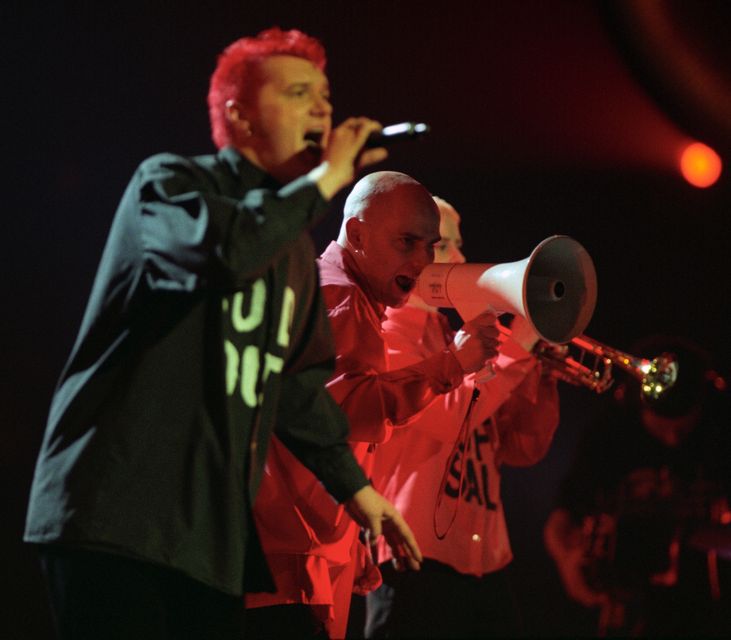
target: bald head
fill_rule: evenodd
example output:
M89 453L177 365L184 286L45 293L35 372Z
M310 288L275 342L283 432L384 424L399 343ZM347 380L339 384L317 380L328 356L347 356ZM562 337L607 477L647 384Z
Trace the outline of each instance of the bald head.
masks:
M346 246L346 231L347 221L351 218L376 222L384 216L395 215L400 209L407 215L416 209L424 209L429 210L433 208L430 202L431 196L426 188L413 178L403 173L392 171L381 171L367 174L357 182L348 196L344 206L342 227L338 241L342 246Z
M390 171L370 173L358 181L347 198L344 208L344 217L338 241L354 258L374 299L381 304L397 307L404 304L422 269L433 261L435 243L439 241L440 213L429 191L417 181L406 174Z

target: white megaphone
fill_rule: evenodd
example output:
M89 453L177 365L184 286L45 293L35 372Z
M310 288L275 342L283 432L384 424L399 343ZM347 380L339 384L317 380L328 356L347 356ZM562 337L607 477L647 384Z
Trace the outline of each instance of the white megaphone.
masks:
M526 259L510 263L496 264L468 263L464 264L436 263L426 266L418 279L416 292L426 303L436 307L455 308L465 323L486 310L499 315L505 313L520 315L528 321L540 338L550 343L563 344L582 334L593 314L597 295L596 274L592 260L582 245L568 236L556 235L543 240Z

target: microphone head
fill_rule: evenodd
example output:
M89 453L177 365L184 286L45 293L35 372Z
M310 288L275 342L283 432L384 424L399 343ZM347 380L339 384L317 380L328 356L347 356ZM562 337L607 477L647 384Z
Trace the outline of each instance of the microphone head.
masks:
M366 141L364 148L387 147L394 143L402 140L419 138L425 135L430 131L430 127L426 123L408 122L404 122L384 127L380 132L373 132Z

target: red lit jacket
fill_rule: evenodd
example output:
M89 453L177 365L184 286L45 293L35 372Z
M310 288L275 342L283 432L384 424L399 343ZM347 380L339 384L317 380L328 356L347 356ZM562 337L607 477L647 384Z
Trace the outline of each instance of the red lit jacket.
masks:
M425 557L445 563L462 573L479 576L502 568L511 561L512 556L500 492L500 465L505 464L521 466L534 464L546 454L558 423L558 396L555 382L541 375L540 363L510 339L502 342L498 359L494 364L495 377L476 383L479 373L466 376L462 385L430 405L407 430L394 432L392 439L378 449L372 479L375 487L396 505L412 528ZM443 314L411 306L388 310L383 327L392 367L400 367L422 359L450 342L453 334ZM466 447L458 445L461 426L468 412L475 386L480 392L469 413ZM379 562L391 559L390 550L382 543L379 548Z

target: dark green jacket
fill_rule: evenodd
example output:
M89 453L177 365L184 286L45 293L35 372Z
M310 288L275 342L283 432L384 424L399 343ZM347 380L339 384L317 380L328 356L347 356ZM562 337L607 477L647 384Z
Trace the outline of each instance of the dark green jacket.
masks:
M240 595L245 589L244 566L247 555L246 588L261 588L267 578L250 510L260 479L272 430L341 502L367 483L346 442L347 421L323 387L333 368L333 346L319 291L314 249L307 230L327 208L316 186L304 178L282 187L230 147L213 156L189 158L162 153L143 162L131 180L115 216L76 343L55 392L32 487L25 536L27 542L67 544L117 553L172 568L225 592Z

